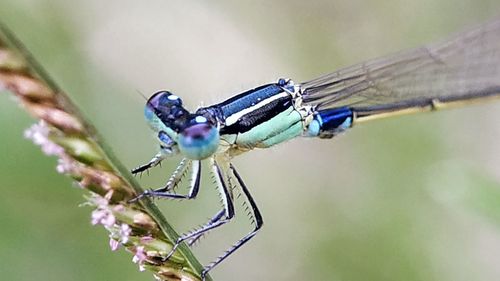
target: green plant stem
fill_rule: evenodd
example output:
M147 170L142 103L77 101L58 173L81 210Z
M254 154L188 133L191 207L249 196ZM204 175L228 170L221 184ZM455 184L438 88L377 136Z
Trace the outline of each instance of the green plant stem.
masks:
M127 169L119 162L91 124L83 116L71 101L48 76L43 69L9 30L0 24L0 90L6 90L14 95L21 106L41 122L26 133L48 154L59 157L59 171L72 177L83 187L90 190L89 203L96 208L93 213L93 223L105 226L110 232L111 242L122 245L129 251L135 254L134 258L141 267L152 271L155 277L160 280L199 280L202 267L186 245L182 244L169 261L162 262L162 258L169 252L178 235L155 205L147 199L133 205L126 202L143 191ZM209 276L205 280L211 280Z

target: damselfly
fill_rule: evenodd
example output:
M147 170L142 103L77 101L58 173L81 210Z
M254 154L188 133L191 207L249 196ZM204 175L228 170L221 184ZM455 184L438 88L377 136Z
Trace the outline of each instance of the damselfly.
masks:
M200 187L202 161L206 160L213 170L223 206L206 224L194 231L181 235L165 260L169 258L179 245L184 242L193 243L206 233L230 221L235 214L233 189L238 186L251 207L254 229L234 244L223 254L205 268L202 277L255 235L262 226L263 220L260 212L248 189L231 161L233 157L256 148L267 148L299 136L328 139L340 134L362 122L396 115L437 110L500 97L500 20L496 20L442 42L351 66L306 82L296 84L289 79L280 79L275 83L267 84L234 96L218 104L199 108L192 113L185 109L179 97L167 91L160 91L151 96L146 103L145 114L148 123L157 134L161 150L148 163L133 170L132 173L139 173L157 165L164 159L179 154L184 157L164 187L144 192L134 200L144 197L158 197L180 199L195 199ZM192 177L189 191L186 195L173 192L183 175L190 170Z

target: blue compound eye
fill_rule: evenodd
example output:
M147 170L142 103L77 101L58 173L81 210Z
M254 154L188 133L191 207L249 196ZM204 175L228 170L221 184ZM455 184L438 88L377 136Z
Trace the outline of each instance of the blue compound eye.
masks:
M209 157L217 151L219 143L219 130L203 116L196 116L191 119L186 127L180 132L178 142L179 149L187 158L195 160L201 160Z
M160 119L161 117L165 118L172 114L178 108L182 108L182 100L177 96L168 91L159 91L152 95L148 100L146 104L145 110L145 114L147 119L152 119L152 115L157 115ZM172 118L175 116L171 116Z
M150 107L154 108L161 111L162 110L177 106L181 107L182 105L182 100L177 96L168 91L159 91L154 94L148 99L147 106Z
M157 123L161 121L165 126L177 132L187 120L189 116L189 112L183 108L182 104L182 100L177 96L167 91L159 91L152 95L148 100L144 111L146 118L154 128L159 126Z
M146 118L148 118L148 114L154 114L164 122L174 121L176 118L185 117L188 113L182 106L182 100L177 96L167 91L159 91L154 94L148 99L145 110Z

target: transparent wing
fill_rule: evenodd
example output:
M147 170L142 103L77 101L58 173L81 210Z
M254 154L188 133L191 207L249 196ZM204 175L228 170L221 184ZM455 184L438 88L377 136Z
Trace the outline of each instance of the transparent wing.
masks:
M318 110L335 107L348 106L367 114L371 111L377 113L413 107L421 107L427 104L437 102L442 103L465 100L478 99L485 97L500 96L500 18L474 29L439 43L361 63L301 84L304 102L316 105Z

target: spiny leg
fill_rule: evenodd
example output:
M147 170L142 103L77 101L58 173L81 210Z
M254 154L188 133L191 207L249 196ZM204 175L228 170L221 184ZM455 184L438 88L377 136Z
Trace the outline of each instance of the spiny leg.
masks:
M206 223L205 224L205 225L209 225L214 223L221 219L224 215L225 213L225 209L222 209ZM196 243L203 237L209 233L210 232L205 232L201 234L190 239L187 243L190 246L194 245ZM227 177L227 184L230 190L231 196L233 193L234 186L232 186L230 177ZM237 197L239 198L239 197L241 194Z
M197 160L193 160L183 159L172 175L169 179L164 187L154 190L147 190L135 198L129 201L134 202L144 197L159 197L177 199L192 199L196 197L198 193L201 179L201 161ZM191 170L192 175L191 186L188 194L179 194L168 192L169 190L173 188L179 183L188 167L191 167L192 171Z
M196 182L199 184L200 180L201 172L201 166L200 168L201 162L197 161L199 163L192 163L193 161L186 158L183 158L166 183L162 188L155 189L154 191L164 193L171 190L174 190L175 188L180 182L187 172L188 168L192 167L191 176L192 176L191 183L192 184Z
M160 151L147 163L135 168L131 170L131 173L135 175L135 174L144 172L145 171L149 170L149 169L158 165L167 157L166 153Z
M173 254L181 243L187 240L200 237L201 235L228 222L234 217L234 206L232 197L225 180L221 170L219 166L214 159L212 159L213 173L215 174L218 188L219 188L219 192L225 208L218 212L214 218L206 224L201 227L190 232L184 234L179 237L173 247L169 254L162 260L167 261ZM218 217L221 212L225 216Z
M168 135L163 131L158 132L158 137L162 144L160 144L160 151L147 163L140 166L136 168L131 171L133 175L149 170L149 169L158 165L165 159L177 153L177 149L174 147L174 143Z
M218 221L223 217L225 213L225 209L222 209L204 225L207 225L212 224ZM206 232L190 239L187 243L190 246L194 245L197 241L203 237L206 233Z
M262 216L254 200L245 184L233 165L230 163L230 169L237 180L242 190L252 209L253 214L253 218L255 223L254 229L249 233L239 240L214 261L205 267L201 275L203 281L204 280L209 271L215 267L253 237L254 237L262 226L263 222Z

